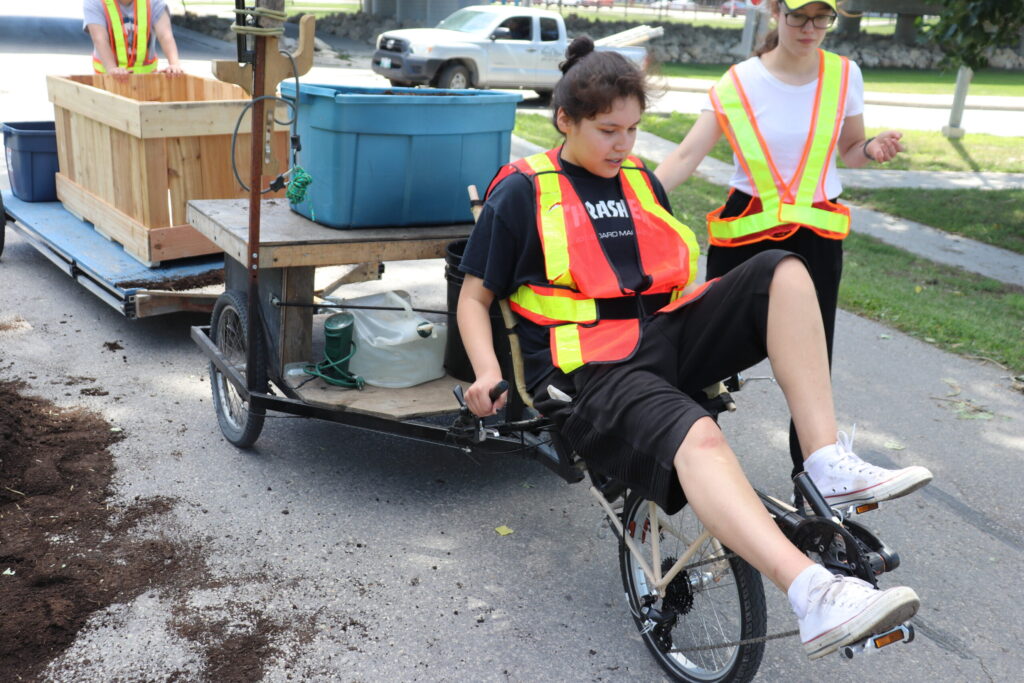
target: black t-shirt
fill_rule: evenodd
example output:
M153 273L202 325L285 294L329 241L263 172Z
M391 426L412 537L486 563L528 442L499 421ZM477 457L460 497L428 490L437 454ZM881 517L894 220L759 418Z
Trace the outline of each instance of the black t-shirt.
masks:
M506 298L521 285L547 283L542 246L536 223L535 190L532 181L522 173L513 173L498 184L488 198L469 240L460 267L461 271L483 279L484 286L500 298ZM562 167L587 210L602 246L625 288L638 291L645 288L633 224L619 178L603 178L562 160ZM531 389L553 369L548 329L517 316L517 330L523 355L526 386ZM656 177L649 173L657 202L671 212L667 195ZM648 306L646 310L653 312L659 306Z

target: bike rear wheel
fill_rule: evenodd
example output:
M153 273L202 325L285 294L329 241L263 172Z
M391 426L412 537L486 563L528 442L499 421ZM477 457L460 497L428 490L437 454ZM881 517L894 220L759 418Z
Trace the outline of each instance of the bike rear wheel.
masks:
M766 612L764 591L760 576L748 563L736 556L715 560L731 553L709 535L700 541L705 529L688 506L671 516L633 492L626 500L622 516L624 534L631 539L651 568L657 563L663 575L695 544L695 552L684 562L690 569L681 571L668 585L662 595L654 597L654 585L624 541L620 543L620 567L628 604L643 640L661 666L674 680L694 682L749 681L756 674L764 653L764 642L726 646L743 640L762 637L766 634ZM653 557L652 509L657 512L659 559Z

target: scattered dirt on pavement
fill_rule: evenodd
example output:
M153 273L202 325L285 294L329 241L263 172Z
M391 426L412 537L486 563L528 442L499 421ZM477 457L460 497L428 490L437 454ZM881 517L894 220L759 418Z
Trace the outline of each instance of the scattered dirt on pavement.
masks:
M111 480L115 469L109 447L123 436L100 417L83 409L62 409L45 400L25 395L25 384L0 380L0 671L4 680L38 680L48 663L68 648L91 614L112 604L130 602L145 591L157 589L175 601L174 625L179 635L194 643L205 657L202 679L221 681L259 681L266 661L277 654L270 641L275 634L296 625L270 619L250 607L243 628L187 607L186 595L194 588L213 586L200 549L149 531L140 534L139 528L172 510L176 501L163 497L137 498L127 505L111 502ZM177 672L183 680L194 679L196 672ZM67 385L87 378L68 377Z
M114 341L108 341L103 343L103 347L107 350L111 352L115 352L124 348L119 342L119 339Z
M220 268L201 274L177 278L169 278L157 280L127 280L115 284L122 289L138 289L164 291L187 291L224 283L224 270Z

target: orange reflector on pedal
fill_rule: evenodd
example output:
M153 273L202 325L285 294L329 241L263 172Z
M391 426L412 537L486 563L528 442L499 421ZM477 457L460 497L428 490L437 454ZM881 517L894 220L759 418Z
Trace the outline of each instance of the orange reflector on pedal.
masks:
M854 510L858 514L860 514L877 509L879 507L877 503L870 503L858 506Z
M902 629L896 629L896 630L873 639L874 646L877 648L881 648L893 643L901 641L904 636Z

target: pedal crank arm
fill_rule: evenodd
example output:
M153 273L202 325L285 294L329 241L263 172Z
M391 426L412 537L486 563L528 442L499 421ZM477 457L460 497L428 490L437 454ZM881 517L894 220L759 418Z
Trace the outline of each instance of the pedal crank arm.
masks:
M880 634L873 635L856 643L842 647L839 651L844 659L852 659L858 655L876 652L882 648L895 643L904 642L908 643L914 641L915 631L912 623L907 622L895 628Z

